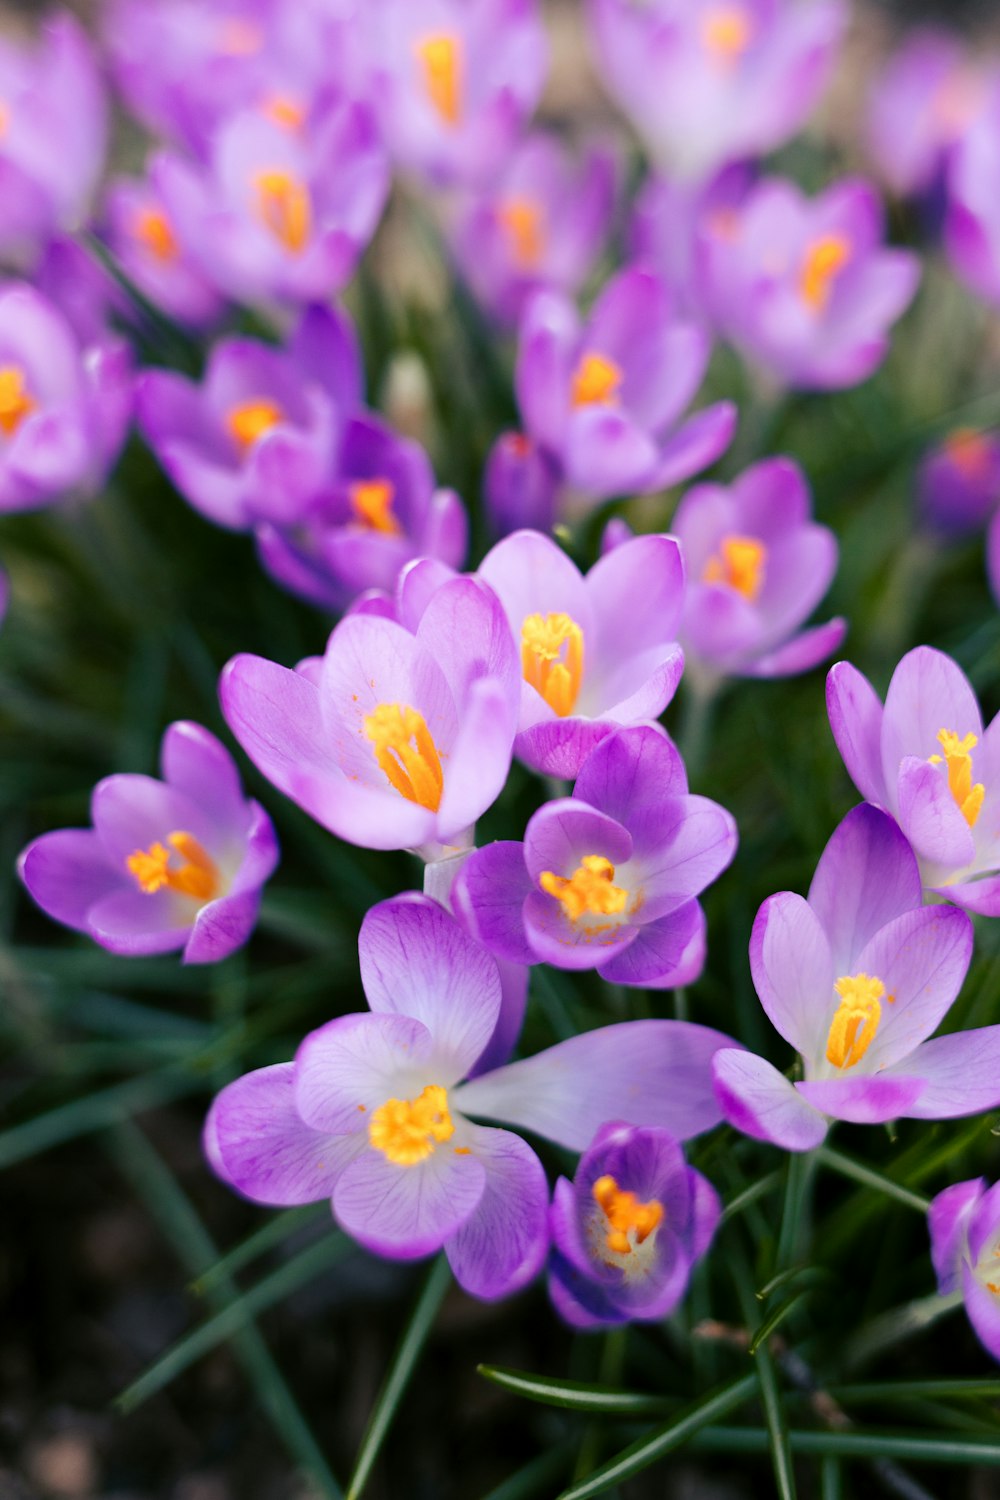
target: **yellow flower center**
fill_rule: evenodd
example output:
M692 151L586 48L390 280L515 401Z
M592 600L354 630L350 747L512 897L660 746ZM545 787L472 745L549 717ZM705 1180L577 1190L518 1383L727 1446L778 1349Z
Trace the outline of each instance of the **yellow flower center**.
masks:
M454 1133L454 1125L449 1111L446 1089L439 1085L427 1085L416 1099L406 1100L391 1098L373 1112L369 1125L369 1141L372 1147L382 1152L390 1162L402 1166L413 1166L432 1155L437 1144L448 1141Z
M265 169L255 175L253 185L257 195L257 213L264 225L292 255L301 253L308 241L311 229L312 209L308 187L295 175L285 170Z
M711 11L703 22L701 32L704 46L717 60L725 64L735 63L746 49L752 38L751 20L740 6L725 6Z
M866 1053L877 1032L881 1014L880 1000L886 995L885 986L879 978L862 973L851 976L843 976L836 981L834 988L841 998L828 1034L826 1052L827 1060L837 1067L846 1070L857 1064Z
M703 572L703 581L711 584L718 583L733 589L752 602L758 597L763 583L767 552L765 544L756 539L734 535L723 537L718 553L709 558Z
M266 398L261 398L249 401L231 409L226 418L226 427L239 448L245 452L261 437L284 419L284 412L278 404Z
M582 630L567 613L537 614L526 616L522 624L521 649L523 679L536 689L558 716L565 717L572 712L578 697L582 681L584 661L584 640Z
M220 879L217 867L198 840L189 832L177 831L167 835L168 848L159 841L153 843L147 851L137 850L125 860L127 867L144 893L152 894L164 887L200 901L209 901L219 893ZM177 855L182 863L172 866L170 860Z
M177 259L179 255L179 246L170 222L165 213L160 209L148 207L141 210L137 217L134 230L135 238L159 261L167 263Z
M812 310L820 312L826 308L830 298L834 279L851 257L851 244L843 235L831 234L822 237L812 243L807 252L802 266L800 278L800 291L803 299Z
M392 512L395 490L390 480L377 478L354 482L349 488L349 501L356 520L368 529L389 535L397 536L401 534L401 527Z
M374 746L376 762L395 790L408 800L436 812L439 808L443 787L443 775L439 753L423 716L409 705L381 703L363 721L364 733Z
M946 763L949 788L955 801L970 828L974 827L979 817L985 794L985 786L981 783L972 784L972 751L978 743L978 737L972 732L961 738L954 732L942 728L936 736L945 754L929 756L929 763L935 765Z
M448 126L458 125L461 115L461 42L456 36L446 33L426 36L415 44L415 52L422 69L424 89L432 106Z
M300 130L305 121L306 113L301 103L287 96L275 94L266 98L261 106L261 112L264 117L281 128L293 131Z
M943 446L950 460L963 476L972 482L983 482L989 478L991 467L991 448L982 433L972 428L958 428L946 437Z
M25 418L36 409L37 403L26 388L24 372L16 366L0 367L0 426L7 437L13 436Z
M542 872L538 882L545 892L559 900L568 919L575 923L587 914L600 915L619 915L624 912L628 899L628 891L612 884L616 868L604 856L586 855L571 877L566 878L549 871Z
M573 407L588 405L612 405L617 403L618 391L623 379L621 367L614 361L594 351L586 351L580 358L573 376L571 398Z
M608 1227L605 1239L606 1248L615 1255L630 1255L635 1245L640 1245L657 1229L664 1216L663 1204L654 1199L645 1203L640 1202L634 1193L620 1190L614 1177L605 1174L595 1181L592 1188L593 1197L605 1215Z
M537 266L543 258L545 245L543 206L535 199L521 196L514 196L503 201L498 207L497 217L509 240L515 262L523 268L529 269Z

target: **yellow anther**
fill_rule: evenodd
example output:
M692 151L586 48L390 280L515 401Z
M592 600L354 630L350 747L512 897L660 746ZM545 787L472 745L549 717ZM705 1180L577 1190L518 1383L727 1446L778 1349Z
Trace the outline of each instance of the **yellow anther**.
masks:
M137 216L134 229L135 238L159 261L166 263L177 259L179 255L179 246L170 222L165 213L160 209L148 207L141 210Z
M735 62L746 49L752 39L752 27L750 19L740 6L725 6L711 11L702 23L702 37L705 47L718 59L728 64Z
M981 783L972 784L972 751L978 743L978 737L972 732L961 738L954 732L942 728L936 736L944 753L943 757L936 754L929 757L929 763L935 765L946 763L949 788L955 801L970 828L975 826L981 810L985 794L985 786Z
M944 439L943 447L950 460L963 476L973 482L982 483L989 479L992 467L992 448L982 433L972 428L957 428Z
M539 613L525 617L522 625L521 646L523 679L536 689L558 716L565 717L571 713L576 703L582 682L584 662L584 640L582 630L567 613L551 613L543 616Z
M846 1070L857 1064L866 1053L877 1032L881 1014L880 1000L885 996L885 986L879 978L863 973L850 976L843 976L836 981L834 988L841 998L828 1034L826 1052L827 1060L837 1067Z
M292 173L278 169L265 169L255 174L253 184L257 197L257 213L267 229L293 254L301 253L309 240L312 218L312 208L308 186Z
M15 366L0 367L0 427L8 437L13 435L27 416L36 409L37 403L27 390L23 371Z
M266 98L261 106L261 112L268 120L282 128L292 131L300 130L305 121L306 113L302 105L296 100L283 95L273 95Z
M575 923L586 914L619 915L624 912L628 899L628 891L612 884L616 869L604 856L586 855L571 877L566 878L549 871L542 872L538 881L543 890L560 901L569 920Z
M723 584L735 590L752 602L757 598L762 587L767 556L767 547L757 539L734 535L723 537L718 553L709 558L702 575L704 582Z
M396 1165L411 1166L427 1159L434 1151L437 1144L448 1141L454 1133L454 1125L449 1111L446 1089L439 1085L427 1085L416 1099L406 1100L391 1098L373 1111L368 1132L370 1145L381 1152Z
M812 243L805 256L800 275L800 291L803 299L814 311L823 311L829 302L834 279L851 257L851 244L843 235L831 234L822 237Z
M425 37L415 44L415 53L423 71L424 87L431 104L444 122L450 126L458 125L461 114L461 67L462 61L460 40L454 35L443 33Z
M618 391L623 379L621 367L614 361L594 351L587 351L581 356L572 379L571 402L574 407L589 405L613 405L617 403Z
M594 1181L592 1195L606 1217L608 1228L605 1241L608 1250L617 1255L630 1255L635 1245L641 1244L656 1230L665 1215L662 1204L656 1199L641 1203L634 1193L620 1190L614 1177L605 1175Z
M401 528L392 511L396 488L388 479L372 479L352 483L349 488L349 501L356 520L368 529L389 535L401 535Z
M538 200L521 196L514 196L501 202L497 210L497 217L508 237L515 261L521 268L530 269L536 267L542 259L545 248L544 217L542 204Z
M443 775L439 753L423 716L409 705L381 703L363 721L364 733L374 746L376 762L395 790L408 800L436 812L439 808L443 787Z
M241 450L246 451L261 437L284 420L283 410L278 404L266 398L249 401L231 409L225 419L229 433Z
M144 893L152 894L165 887L177 893L202 901L212 900L219 892L220 880L217 867L198 840L189 832L177 831L167 835L166 841L170 849L158 841L153 843L148 850L137 850L126 859L126 866ZM183 861L178 866L171 866L170 861L173 856L172 851Z

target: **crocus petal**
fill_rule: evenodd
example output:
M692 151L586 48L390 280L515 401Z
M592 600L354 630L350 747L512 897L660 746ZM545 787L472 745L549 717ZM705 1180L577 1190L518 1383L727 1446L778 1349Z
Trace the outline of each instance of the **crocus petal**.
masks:
M453 1080L435 1068L433 1038L420 1021L401 1015L360 1013L341 1016L310 1033L300 1045L295 1058L295 1106L303 1120L317 1130L336 1135L366 1133L370 1113L392 1098L417 1096L427 1083L450 1084Z
M913 1075L923 1083L919 1096L903 1113L910 1118L955 1118L995 1108L1000 1104L1000 1024L934 1038L923 1043L898 1066L901 1073Z
M879 929L895 918L922 905L922 883L918 866L908 841L893 818L868 804L861 804L846 815L825 846L809 889L808 900L829 941L835 976L853 974L862 967L857 956Z
M86 930L95 941L112 952L125 956L143 956L173 951L185 946L197 909L195 901L164 889L152 894L135 889L120 888L96 901L89 910Z
M891 806L882 772L881 737L883 705L868 680L849 663L840 661L832 667L828 675L826 688L827 708L832 732L848 773L862 796L871 802L887 809Z
M933 1199L928 1210L928 1228L931 1241L931 1253L940 1295L948 1295L960 1286L962 1253L965 1243L972 1210L985 1189L985 1179L978 1178L951 1185Z
M335 1185L332 1208L341 1226L365 1247L382 1256L404 1259L417 1258L439 1249L471 1217L483 1196L487 1174L481 1159L443 1146L425 1160L412 1166L398 1166L376 1150L366 1150L347 1167Z
M914 1108L924 1089L923 1079L915 1076L915 1060L912 1054L907 1061L907 1074L892 1075L888 1071L877 1076L845 1077L796 1083L794 1088L817 1109L832 1117L855 1123L874 1124L914 1115Z
M123 885L126 872L113 867L98 835L91 829L69 829L43 834L26 848L19 859L19 874L28 891L44 912L55 920L79 931L88 932L88 913L93 904Z
M537 960L525 934L522 912L524 901L533 887L525 865L523 843L501 840L473 852L463 864L452 885L451 900L466 927L494 955L514 963L531 964Z
M546 871L568 878L572 876L583 858L589 855L601 855L616 866L626 863L632 853L632 838L620 823L573 797L561 799L546 804L534 814L527 825L524 848L524 857L529 877L536 883Z
M446 843L468 828L496 799L504 788L510 768L514 738L515 720L510 711L510 695L502 684L493 679L484 679L472 683L463 705L458 736L451 750L443 794L438 812L437 838Z
M907 653L894 671L887 695L882 735L882 766L887 785L894 781L901 761L910 756L922 760L939 751L938 733L943 727L962 736L972 732L981 738L983 730L978 703L968 680L954 661L943 653L921 645Z
M858 971L880 978L887 992L881 1003L880 1023L865 1057L866 1069L875 1073L902 1061L934 1031L956 998L967 973L973 950L973 925L967 916L955 907L932 906L919 908L893 920L875 934L858 957Z
M640 926L633 942L616 951L609 961L599 966L599 975L608 983L663 989L691 984L699 977L704 965L706 947L704 914L698 902L693 900L668 915Z
M215 963L227 957L245 944L254 928L259 911L261 895L259 887L231 895L206 903L198 912L184 950L183 961L187 964Z
M950 789L947 776L941 767L911 756L903 759L899 767L898 802L900 826L917 854L926 859L948 867L961 869L972 862L975 852L973 834Z
M535 723L529 728L518 733L514 745L515 756L532 769L556 779L572 779L577 775L587 757L615 726L612 720L585 720L577 718L554 718Z
M768 1141L790 1151L808 1151L821 1144L827 1133L827 1122L822 1115L797 1093L793 1085L766 1060L751 1053L733 1049L723 1049L713 1057L712 1068L716 1093L723 1115L733 1127L756 1139Z
M525 900L522 910L525 932L533 954L533 962L546 962L556 967L580 970L602 966L617 952L634 942L638 935L638 928L630 924L626 918L605 920L584 918L573 922L557 898L534 889Z
M767 678L796 675L812 669L840 647L846 634L847 624L845 619L838 617L823 624L802 632L776 650L766 653L740 669L740 675L758 678Z
M645 810L641 821L635 820L636 835L632 862L620 873L626 883L634 878L641 891L641 903L634 914L639 922L654 921L670 913L702 892L729 865L735 855L738 837L734 819L726 810L706 797L690 795L665 799L658 805Z
M674 538L663 534L635 537L603 556L585 577L585 586L597 626L595 643L586 642L588 673L593 665L602 676L610 674L626 651L632 656L650 647L660 647L676 638L683 601L684 572L679 545Z
M682 482L709 466L728 448L737 424L738 414L736 405L724 400L698 412L676 430L661 447L654 469L644 483L649 491L667 488Z
M527 1006L529 974L527 966L498 958L496 962L501 982L501 1001L500 1014L494 1031L487 1046L477 1059L469 1074L470 1078L498 1068L508 1061L520 1035Z
M1000 1181L986 1189L975 1205L969 1219L968 1234L969 1255L973 1263L978 1264L994 1241L1000 1222Z
M489 1301L513 1294L534 1279L543 1266L548 1246L548 1184L542 1164L527 1144L509 1131L472 1126L465 1144L486 1169L485 1189L477 1207L446 1245L446 1254L457 1280L469 1294Z
M179 721L170 725L164 735L160 757L163 777L170 785L206 806L222 827L241 828L245 823L246 807L238 772L232 757L218 739L201 725L191 722Z
M1000 915L1000 874L971 881L938 886L933 888L937 893L968 911L990 917Z
M995 1359L1000 1360L1000 1298L979 1281L967 1263L962 1265L962 1282L965 1307L976 1334L986 1349Z
M688 793L686 773L681 756L659 724L643 724L609 734L587 758L574 787L574 798L591 805L622 824L629 822L635 812L647 806L654 807L664 798Z
M805 1058L815 1056L824 1043L830 1023L835 973L826 934L810 904L794 893L782 892L765 901L758 912L750 938L750 962L754 985L766 1013L780 1035Z

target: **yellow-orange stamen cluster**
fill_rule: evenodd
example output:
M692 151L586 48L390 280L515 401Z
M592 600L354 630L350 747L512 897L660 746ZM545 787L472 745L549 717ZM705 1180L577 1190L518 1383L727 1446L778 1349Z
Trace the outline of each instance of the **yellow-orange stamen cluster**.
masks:
M578 922L585 914L602 915L619 915L624 912L628 899L628 891L612 884L616 868L605 857L597 855L585 855L571 877L566 878L549 871L542 872L538 882L544 891L559 900L570 922Z
M395 1165L411 1166L427 1159L434 1151L437 1144L448 1141L454 1133L454 1125L449 1111L446 1089L439 1085L427 1085L416 1099L410 1100L391 1098L372 1112L368 1133L371 1146L380 1151Z
M305 110L299 102L287 96L275 94L266 98L261 106L261 113L272 123L290 131L297 131L303 126L306 116Z
M156 841L146 850L137 850L126 859L126 866L144 893L153 894L164 887L203 902L213 899L219 893L220 881L217 867L198 840L190 832L178 831L167 835L166 844ZM183 862L175 867L170 864L174 852Z
M395 790L408 800L436 812L439 808L443 787L443 773L437 748L423 716L407 704L381 703L363 721L364 733L373 744L377 763Z
M0 427L8 438L13 435L27 416L36 409L37 404L27 389L23 371L15 366L0 367Z
M841 999L828 1034L826 1052L827 1060L835 1066L846 1070L856 1065L866 1053L877 1032L881 1014L880 1000L886 995L885 986L879 978L862 973L851 976L843 976L836 981L834 988Z
M739 6L725 6L710 12L702 24L702 37L705 47L718 59L726 63L734 63L746 49L752 39L752 26L746 12Z
M945 438L943 446L950 460L963 476L973 482L983 483L989 478L992 467L992 448L981 432L971 428L958 428Z
M368 529L395 537L401 534L401 527L391 511L396 491L390 480L377 478L352 483L349 488L349 500L355 519Z
M970 828L975 826L981 810L985 794L985 786L981 783L972 784L972 751L978 743L978 736L971 732L962 739L954 732L942 728L936 736L945 754L928 757L931 765L946 763L949 788L954 799Z
M586 351L579 360L572 379L571 402L574 408L587 405L615 405L618 399L618 390L624 377L621 368L614 360L594 351Z
M519 266L528 270L539 265L544 253L545 241L542 205L535 199L522 196L514 196L501 202L497 211L498 220L507 234L511 245L514 259Z
M266 227L288 251L294 254L301 254L309 239L312 220L312 207L308 186L292 173L281 169L264 169L254 176L253 185L257 195L257 213Z
M448 32L425 37L416 43L414 50L423 72L424 87L431 104L443 121L450 126L458 125L461 114L461 45L458 38Z
M558 716L565 717L571 713L578 697L582 681L584 662L584 640L582 630L567 613L536 614L526 616L522 624L521 644L523 679L536 689Z
M135 238L158 260L165 263L178 259L179 254L179 246L171 224L162 209L147 206L138 213L134 230Z
M662 1204L654 1199L645 1203L640 1202L634 1193L620 1190L614 1177L609 1174L600 1177L593 1183L592 1194L607 1219L608 1229L605 1239L607 1249L617 1255L631 1254L634 1245L642 1244L663 1220L664 1212Z
M800 290L803 300L815 311L820 312L825 309L831 296L834 279L850 259L851 244L844 236L837 234L828 234L814 241L809 248L803 262L800 277Z
M226 417L226 427L239 448L245 452L261 437L284 419L283 409L269 398L259 398L244 403L231 409Z
M709 558L702 575L704 582L724 584L738 592L751 602L755 601L760 592L763 582L767 551L766 545L757 539L734 535L722 537L718 553Z

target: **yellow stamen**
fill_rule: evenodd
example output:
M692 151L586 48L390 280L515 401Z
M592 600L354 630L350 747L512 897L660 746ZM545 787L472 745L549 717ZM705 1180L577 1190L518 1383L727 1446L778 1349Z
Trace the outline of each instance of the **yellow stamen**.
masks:
M549 871L542 872L538 882L545 892L559 900L569 921L576 922L585 914L620 915L625 909L628 899L628 891L612 884L616 868L604 856L588 855L583 857L580 864L571 877L566 878Z
M720 583L733 589L752 602L758 598L763 582L767 553L765 544L756 539L733 535L722 537L719 553L710 557L703 572L703 581L707 583Z
M611 405L616 404L618 389L623 379L623 372L616 362L596 352L588 351L581 356L573 376L571 398L573 407L596 404Z
M851 257L851 244L843 235L831 234L819 238L809 247L803 263L800 278L800 291L803 299L815 312L824 310L830 299L833 280Z
M253 184L258 197L257 211L262 222L281 243L293 254L301 253L308 241L311 229L312 209L308 187L295 175L285 170L265 169L254 175Z
M413 1166L433 1155L436 1144L448 1141L454 1133L454 1125L449 1111L446 1089L439 1085L427 1085L416 1099L406 1100L391 1098L372 1112L368 1133L371 1146L380 1151L395 1165Z
M713 10L704 20L701 33L704 45L718 60L726 64L735 63L750 43L752 36L752 26L749 18L743 9L737 6L729 6Z
M656 1199L641 1204L634 1193L620 1190L614 1177L606 1174L594 1181L591 1194L604 1213L608 1223L606 1242L608 1250L618 1255L630 1255L635 1245L642 1244L656 1229L664 1217L663 1205Z
M294 131L299 130L305 122L306 112L300 103L293 99L282 95L272 95L262 103L261 112L268 120L282 128Z
M401 535L401 527L392 512L392 507L395 496L395 488L391 481L377 478L353 483L349 488L349 500L356 519L368 529L389 535Z
M231 409L225 418L228 431L241 450L245 452L261 437L284 420L283 409L267 397L249 401Z
M953 731L943 729L936 735L944 753L943 757L936 754L929 757L929 763L935 765L946 763L949 788L970 829L975 826L981 810L985 794L985 786L981 783L972 784L972 761L971 752L978 743L978 737L973 733L969 733L962 739Z
M167 835L168 850L162 842L154 842L147 851L137 850L126 859L126 866L144 893L152 894L164 887L200 901L212 900L219 893L220 881L217 867L198 840L189 832L177 831ZM170 867L171 849L184 861L179 867Z
M841 999L828 1034L826 1052L827 1060L835 1066L846 1070L857 1064L864 1056L877 1032L881 1014L880 1000L886 994L884 984L876 977L860 973L853 976L843 976L836 981L834 988Z
M458 125L461 113L461 42L454 35L443 33L425 37L415 44L416 56L422 67L424 87L431 104L445 123L450 126Z
M508 236L515 262L523 268L534 268L539 264L544 254L545 240L542 205L535 199L519 196L505 199L497 208L497 218Z
M37 403L28 391L25 384L24 372L16 366L0 367L0 426L6 436L11 437L15 433L25 418L36 409Z
M958 428L945 438L943 446L950 460L965 478L975 483L983 483L989 479L992 466L992 451L990 445L982 433L972 428Z
M579 694L583 676L584 656L584 640L582 630L570 616L564 613L550 613L544 616L538 613L526 617L521 625L522 671L524 680L536 689L558 716L565 717L572 712Z
M137 217L134 230L135 237L158 260L165 263L178 259L179 254L179 246L170 222L165 213L160 209L148 207L141 210Z
M380 703L363 721L364 733L374 746L376 762L394 788L406 799L435 812L439 809L443 786L443 774L438 750L422 715L407 704Z

